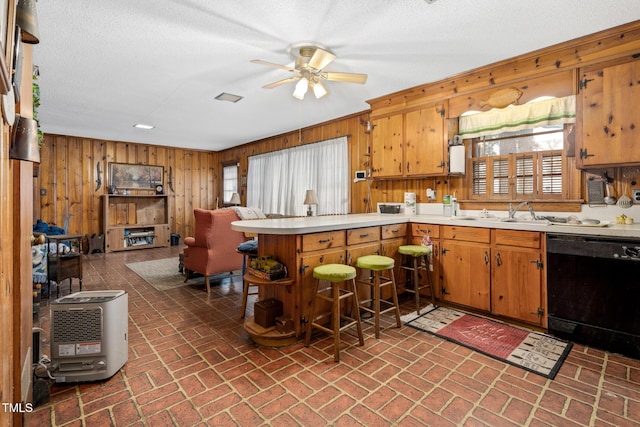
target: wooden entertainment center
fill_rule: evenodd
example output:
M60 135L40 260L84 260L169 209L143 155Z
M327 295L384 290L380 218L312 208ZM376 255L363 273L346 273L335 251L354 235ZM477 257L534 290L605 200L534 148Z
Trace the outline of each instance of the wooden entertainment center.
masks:
M103 212L105 243L105 252L119 251L170 246L168 195L116 195L108 194L103 196Z

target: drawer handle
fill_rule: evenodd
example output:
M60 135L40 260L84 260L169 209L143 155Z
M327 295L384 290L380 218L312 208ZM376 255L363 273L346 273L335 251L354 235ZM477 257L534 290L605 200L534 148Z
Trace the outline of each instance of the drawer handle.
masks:
M369 234L360 234L360 238L363 238L368 237Z
M330 239L322 239L318 241L318 242L322 244L325 243L329 243L330 241Z

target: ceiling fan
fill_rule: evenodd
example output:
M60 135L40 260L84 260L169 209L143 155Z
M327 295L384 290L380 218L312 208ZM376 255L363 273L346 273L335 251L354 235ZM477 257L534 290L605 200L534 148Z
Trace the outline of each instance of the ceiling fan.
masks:
M367 74L335 72L324 71L324 68L337 57L326 48L321 47L316 44L306 43L298 45L292 45L289 49L290 54L298 53L294 57L295 63L294 67L287 66L261 60L251 60L252 63L264 65L281 69L291 72L292 76L263 86L263 88L270 89L290 82L297 81L293 95L296 98L302 100L310 87L317 99L327 94L327 90L322 82L324 80L363 84L367 81Z

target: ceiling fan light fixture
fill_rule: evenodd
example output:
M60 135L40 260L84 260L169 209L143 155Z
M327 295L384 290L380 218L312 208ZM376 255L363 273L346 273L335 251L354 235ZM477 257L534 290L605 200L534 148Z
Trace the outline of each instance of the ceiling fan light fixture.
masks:
M293 94L294 97L300 100L303 100L306 93L308 89L309 83L308 79L303 77L298 82L295 87Z
M313 82L312 84L312 88L316 99L318 99L326 95L327 91L323 84L320 82Z

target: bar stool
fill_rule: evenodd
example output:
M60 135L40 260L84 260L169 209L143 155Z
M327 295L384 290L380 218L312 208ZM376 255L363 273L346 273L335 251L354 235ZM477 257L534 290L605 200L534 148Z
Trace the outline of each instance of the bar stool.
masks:
M427 288L429 288L432 306L436 307L434 295L434 288L432 284L431 276L428 269L429 262L427 258L431 253L431 248L429 247L418 245L403 245L398 248L398 253L402 254L404 258L411 257L410 263L403 262L400 266L400 270L403 270L412 272L412 279L413 289L404 289L408 292L415 293L416 313L420 316L420 290ZM427 277L427 284L421 284L419 271L424 271Z
M245 317L247 304L248 296L253 295L258 295L260 292L250 292L250 287L259 287L247 280L246 273L246 268L250 265L251 259L257 257L257 251L243 251L236 247L236 252L242 254L243 256L242 277L243 275L243 292L241 314L241 319Z
M364 345L362 327L358 307L358 300L355 285L356 269L350 266L341 264L328 264L313 268L313 277L318 280L318 288L312 304L310 320L307 326L305 340L305 347L309 347L313 327L333 335L334 339L334 361L339 362L340 334L343 330L356 325L360 346ZM341 313L341 300L352 297L354 318ZM317 299L331 302L331 312L322 313L316 317L316 303ZM331 327L326 326L317 320L331 316ZM324 288L320 286L321 281L327 281L331 284ZM343 282L347 283L348 288L344 289L339 286ZM341 320L348 321L340 327Z
M395 312L397 328L401 328L400 312L394 274L394 266L395 262L393 258L377 255L368 255L357 258L356 265L358 268L371 271L372 275L368 280L358 280L358 283L372 287L372 298L360 302L360 309L372 314L374 318L374 323L375 337L379 339L380 331L380 315L384 314L391 311ZM393 303L381 299L381 289L387 286L391 286ZM390 277L381 276L383 271L387 271ZM381 310L381 304L388 306ZM373 307L368 307L367 304L372 304Z

